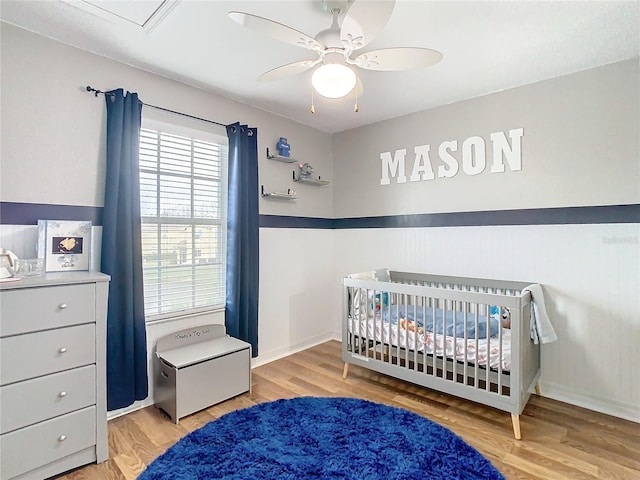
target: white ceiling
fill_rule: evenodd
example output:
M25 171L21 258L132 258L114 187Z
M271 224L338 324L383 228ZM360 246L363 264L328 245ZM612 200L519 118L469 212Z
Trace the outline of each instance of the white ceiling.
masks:
M331 100L315 95L316 114L309 112L311 96L310 71L275 83L257 83L257 75L281 65L315 57L313 52L266 37L243 27L229 19L227 13L232 10L248 12L288 25L313 37L320 31L329 27L331 20L320 0L276 1L225 1L167 0L127 1L73 0L25 1L2 0L0 6L1 20L74 46L165 76L188 83L329 132L337 132L405 114L640 56L640 1L424 1L398 0L390 20L381 34L361 51L400 46L428 47L443 52L444 60L435 66L403 72L358 71L365 89L356 114L353 110L353 97ZM97 88L115 87L111 85L93 85Z

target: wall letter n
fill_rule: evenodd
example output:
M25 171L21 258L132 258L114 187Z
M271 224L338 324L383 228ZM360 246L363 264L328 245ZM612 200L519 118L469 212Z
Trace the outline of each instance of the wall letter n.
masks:
M512 171L518 171L522 169L521 146L521 142L523 134L523 128L509 130L508 134L511 140L511 147L504 133L500 132L491 133L491 138L493 145L493 163L491 167L491 173L501 173L505 171L504 159L506 159L509 166Z
M405 163L406 149L395 150L393 158L391 156L391 152L383 152L380 154L381 166L382 171L381 175L380 185L390 185L390 179L396 177L397 183L405 183L407 180L405 173Z

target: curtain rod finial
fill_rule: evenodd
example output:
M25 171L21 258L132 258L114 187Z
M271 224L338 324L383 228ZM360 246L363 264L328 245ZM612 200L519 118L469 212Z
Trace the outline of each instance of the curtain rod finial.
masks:
M90 86L86 86L86 91L89 92L93 92L95 97L97 97L99 93L104 93Z

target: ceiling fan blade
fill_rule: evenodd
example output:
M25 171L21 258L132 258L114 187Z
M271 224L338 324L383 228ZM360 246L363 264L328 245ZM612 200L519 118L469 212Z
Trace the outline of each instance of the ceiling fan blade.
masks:
M363 1L356 0L349 8L342 23L341 30L341 41L347 45L351 46L353 50L361 48L371 42L377 34L381 32L390 18L395 4L395 0Z
M295 62L277 67L264 73L258 77L258 82L268 82L275 81L290 77L304 72L310 69L322 61L319 59L317 60L310 60Z
M440 61L443 57L442 53L432 49L413 47L396 47L371 51L360 55L353 60L354 64L364 69L380 71L395 71L406 70L434 65Z
M317 51L322 50L321 45L313 38L305 34L287 26L265 18L243 12L231 11L228 14L231 19L241 25L286 43Z

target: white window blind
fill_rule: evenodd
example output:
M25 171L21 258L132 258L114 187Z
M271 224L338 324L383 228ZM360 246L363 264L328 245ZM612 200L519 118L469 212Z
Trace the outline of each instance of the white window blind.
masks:
M210 310L224 306L226 293L225 285L226 275L227 145L200 139L203 135L199 131L177 134L159 129L141 128L139 153L143 270L145 307L147 321Z

